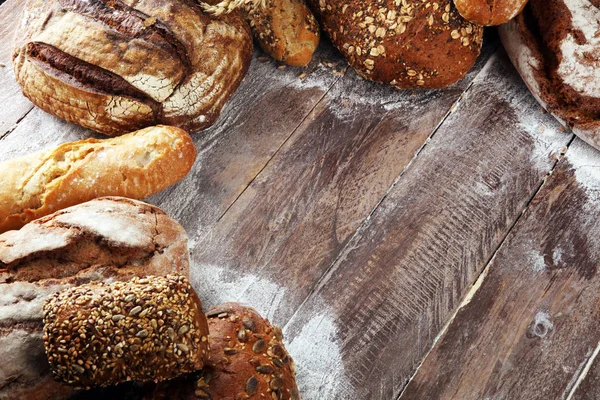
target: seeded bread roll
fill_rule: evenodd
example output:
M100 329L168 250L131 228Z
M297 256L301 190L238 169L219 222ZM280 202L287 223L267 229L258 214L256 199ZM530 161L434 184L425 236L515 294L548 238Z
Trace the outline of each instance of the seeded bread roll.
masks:
M600 38L597 31L600 26L600 10L596 1L590 0L560 0L549 2L538 0L530 0L523 13L512 21L500 27L500 37L510 58L523 79L540 104L556 117L562 124L570 128L578 136L593 146L600 148L600 68Z
M24 95L40 108L63 119L109 135L118 135L148 126L159 124L173 125L194 132L209 126L217 119L225 103L239 85L248 68L252 54L252 39L250 29L240 15L233 14L214 19L203 12L194 0L28 0L22 22L17 30L13 61L16 80L21 85Z
M461 79L474 64L480 52L484 28L473 24L461 17L451 0L430 1L412 0L353 0L349 1L335 0L307 0L309 4L317 16L323 28L356 71L367 79L382 83L390 84L398 88L440 88L445 87Z
M0 233L21 227L28 222L61 209L96 198L111 195L142 199L160 191L183 178L190 171L196 156L196 149L189 135L179 128L159 126L144 129L121 137L102 140L92 139L62 144L56 148L42 151L23 157L0 163Z
M164 277L135 278L130 281L108 284L97 282L67 289L50 296L44 305L44 344L53 375L58 380L66 384L83 387L114 385L125 381L156 382L173 378L182 374L202 369L208 356L208 327L201 303L187 279L182 276L171 275Z
M95 281L125 281L137 276L177 274L189 277L189 254L187 248L187 237L182 227L156 207L135 200L114 197L98 199L66 209L34 221L18 231L9 231L0 236L0 342L0 400L53 400L66 399L75 389L54 382L51 376L42 341L42 304L48 295L67 288Z
M528 0L496 0L492 1L486 0L454 0L454 4L462 16L473 23L485 26L493 26L503 24L511 20L522 11Z

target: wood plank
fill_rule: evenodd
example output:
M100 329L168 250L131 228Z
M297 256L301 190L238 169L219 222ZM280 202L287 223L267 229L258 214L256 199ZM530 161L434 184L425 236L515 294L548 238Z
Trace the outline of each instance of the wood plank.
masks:
M0 88L3 88L0 92L0 122L0 138L6 134L24 116L34 107L21 93L21 90L15 80L14 73L12 66L12 44L15 30L21 20L21 16L25 2L20 0L9 0L0 6L0 42L5 44L0 47Z
M233 300L245 301L255 306L277 324L285 324L359 227L465 90L497 46L497 42L490 41L478 65L466 79L448 89L437 91L401 91L362 80L351 70L336 84L272 161L216 224L208 227L195 238L192 279L205 302L210 305Z
M445 334L436 345L401 398L477 399L488 398L567 399L591 355L597 351L600 338L600 278L597 274L600 255L600 221L597 217L600 206L600 153L577 139L515 228L492 262L480 288L469 303L460 310ZM587 382L579 387L580 398L597 398L591 390L600 391L591 374Z
M454 112L446 121L337 260L325 278L285 328L290 350L299 354L297 361L302 392L306 398L393 398L398 395L469 287L475 280L555 163L560 152L570 139L551 116L542 112L504 55L500 53L490 61Z
M572 391L573 395L570 397L563 397L567 400L595 400L600 398L600 360L598 357L600 350L600 344L599 342L596 348L589 358L588 365L581 369L581 373L576 381Z

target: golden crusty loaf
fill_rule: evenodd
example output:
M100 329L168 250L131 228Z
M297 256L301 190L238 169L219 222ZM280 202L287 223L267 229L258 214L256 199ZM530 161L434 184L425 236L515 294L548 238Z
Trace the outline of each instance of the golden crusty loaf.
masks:
M367 79L401 88L439 88L447 86L462 78L474 64L480 52L482 42L483 28L473 24L461 17L451 0L428 1L414 0L353 0L349 1L335 0L308 0L309 4L319 19L323 28L356 71Z
M119 137L102 140L91 139L63 144L58 147L0 163L0 233L12 229L18 229L28 222L58 210L96 198L109 195L143 199L169 186L183 178L189 171L196 157L195 147L189 135L179 128L162 126L148 128Z
M158 382L202 369L208 357L208 327L201 303L185 276L169 275L165 277L151 276L108 284L101 282L95 282L67 289L49 296L43 307L44 321L44 344L53 375L60 382L78 387L108 386L128 381L147 382Z
M493 26L503 24L511 20L522 11L528 0L496 0L492 1L486 0L454 0L454 3L460 14L466 19L476 24L484 26Z
M158 124L174 125L193 132L211 125L217 118L226 101L236 89L248 68L252 53L252 40L249 27L237 13L212 19L192 0L28 0L22 22L17 33L13 58L16 78L26 96L35 104L46 111L66 120L109 135L115 135Z
M94 281L125 281L137 276L178 274L189 276L189 254L187 248L187 235L181 226L156 207L131 199L108 197L84 203L36 220L17 231L9 231L0 236L0 337L0 400L55 400L67 398L75 389L55 382L51 376L42 341L42 305L47 296L60 290Z

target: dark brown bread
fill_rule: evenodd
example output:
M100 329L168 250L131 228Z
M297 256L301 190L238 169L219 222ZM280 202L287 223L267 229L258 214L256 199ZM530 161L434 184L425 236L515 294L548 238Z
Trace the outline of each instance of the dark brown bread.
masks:
M42 339L42 304L48 295L67 288L95 281L125 281L137 276L177 274L189 276L189 254L187 248L187 237L182 227L156 207L134 200L113 197L95 200L63 210L30 223L18 231L10 231L0 235L0 357L0 400L23 399L32 400L65 399L74 389L53 382L45 355Z
M165 277L151 276L108 284L96 282L67 289L49 296L44 305L44 345L53 374L59 382L80 387L106 386L128 381L146 382L151 381L157 382L202 369L208 357L208 327L201 303L187 279L183 276L169 275Z
M600 62L600 39L597 34L597 29L600 24L600 10L595 2L587 0L562 0L549 3L541 0L531 0L525 8L523 13L509 23L500 27L500 36L510 58L532 92L544 107L565 125L587 142L600 148L600 70L597 66Z
M46 1L28 0L22 23L16 37L13 59L16 78L24 93L35 104L49 113L91 129L111 135L115 135L157 124L174 125L194 132L212 124L217 118L224 104L238 86L246 72L252 55L252 41L249 28L240 15L234 13L216 19L206 15L193 0L50 0Z
M522 11L528 0L454 0L454 3L462 16L473 23L485 26L493 26L503 24L511 20Z
M366 79L389 84L399 88L439 88L447 86L461 79L474 64L480 52L482 41L483 28L472 24L461 17L451 0L430 1L412 0L353 0L349 1L333 0L309 0L308 2L336 46L349 61L351 66Z

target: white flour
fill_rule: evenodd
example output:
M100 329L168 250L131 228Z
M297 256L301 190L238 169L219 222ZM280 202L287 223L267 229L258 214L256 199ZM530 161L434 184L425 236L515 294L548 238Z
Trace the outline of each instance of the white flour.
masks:
M575 176L581 187L585 189L591 200L600 200L600 152L584 142L580 140L576 140L569 149L565 156L567 161L572 165L575 171Z

